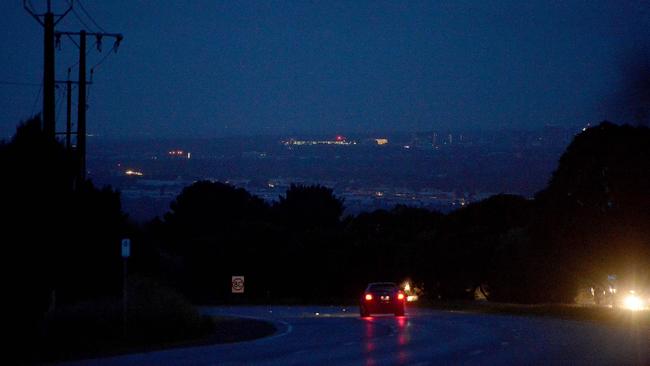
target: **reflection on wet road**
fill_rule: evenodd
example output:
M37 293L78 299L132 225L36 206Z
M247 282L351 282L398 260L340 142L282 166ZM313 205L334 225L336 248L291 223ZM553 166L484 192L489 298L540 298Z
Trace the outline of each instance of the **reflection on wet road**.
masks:
M373 365L377 363L373 355L377 353L378 344L383 345L378 338L386 336L390 342L395 343L387 349L396 349L394 364L398 364L402 365L407 364L409 359L408 350L410 335L409 319L405 316L398 317L389 317L393 319L388 320L388 324L381 324L378 318L374 317L369 317L361 318L364 324L365 330L363 341L365 360L365 364L369 365ZM389 328L389 332L382 332L385 328Z

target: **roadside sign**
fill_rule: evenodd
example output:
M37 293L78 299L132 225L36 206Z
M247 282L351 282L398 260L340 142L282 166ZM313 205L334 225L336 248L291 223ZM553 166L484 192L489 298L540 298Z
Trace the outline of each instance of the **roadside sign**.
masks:
M244 276L232 276L232 282L231 280L232 288L232 293L244 293Z
M124 238L126 239L122 239L121 244L121 254L123 258L128 258L130 255L130 239L128 238Z

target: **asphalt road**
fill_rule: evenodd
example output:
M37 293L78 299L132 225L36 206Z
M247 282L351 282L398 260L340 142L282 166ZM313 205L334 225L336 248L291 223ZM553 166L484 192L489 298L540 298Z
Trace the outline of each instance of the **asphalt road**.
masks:
M381 316L361 319L358 315L358 308L298 306L290 307L273 306L269 307L225 307L203 308L204 313L219 315L233 315L266 319L275 322L279 329L275 335L254 341L160 351L69 363L73 365L427 365L454 364L519 365L542 364L627 365L650 365L650 330L617 328L592 323L543 318L447 312L408 308L406 317Z

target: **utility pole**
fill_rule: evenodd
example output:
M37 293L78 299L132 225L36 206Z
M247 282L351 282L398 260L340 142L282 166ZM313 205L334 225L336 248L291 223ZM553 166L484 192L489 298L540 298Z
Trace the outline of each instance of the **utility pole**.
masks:
M23 7L32 17L44 27L44 45L43 100L43 107L42 111L43 123L43 129L47 136L55 137L55 67L54 44L54 30L57 23L65 17L72 8L72 1L66 11L62 14L57 15L52 12L51 0L47 0L47 12L43 14L36 14L28 4L27 0L23 0Z
M86 178L86 140L87 134L86 121L87 99L87 86L88 84L86 70L87 37L92 36L96 37L98 50L101 50L101 40L105 37L110 37L115 38L115 43L112 50L116 52L119 45L123 38L122 34L116 33L94 32L87 32L85 29L78 32L56 32L57 37L64 35L71 37L75 36L79 37L79 63L78 86L77 133L77 141L76 145L78 160L78 167L77 178L80 183Z
M56 135L65 135L65 144L66 150L70 153L73 160L73 165L70 177L70 183L73 191L79 182L77 178L79 175L79 156L73 151L72 140L72 135L77 135L77 132L72 131L72 85L74 84L79 85L79 81L73 81L70 79L71 69L70 67L68 70L68 76L67 80L55 80L56 84L66 84L66 108L66 128L64 132L56 132ZM89 81L85 84L91 84Z
M71 94L72 90L72 83L70 79L70 74L71 70L69 67L68 72L68 79L66 83L67 89L67 101L66 106L67 104L66 119L66 149L69 153L71 150L71 110L72 104L71 106L72 96Z
M54 44L54 16L51 10L51 5L49 0L48 1L48 11L44 16L44 56L43 91L43 130L47 136L54 137L55 127L55 83L54 85L55 73Z
M86 175L86 110L87 106L86 95L86 31L82 29L79 33L80 44L79 42L79 74L78 79L79 83L78 94L78 108L77 131L77 157L79 160L78 166L79 170L78 175L79 182L84 182Z
M56 135L65 135L66 139L66 147L69 151L73 148L72 143L72 135L76 135L78 133L72 130L72 85L79 85L79 81L74 81L70 79L71 69L70 67L68 70L68 76L67 80L56 80L55 83L58 84L65 84L66 86L67 101L66 120L66 130L63 132L56 132ZM87 80L85 85L90 85L93 83Z

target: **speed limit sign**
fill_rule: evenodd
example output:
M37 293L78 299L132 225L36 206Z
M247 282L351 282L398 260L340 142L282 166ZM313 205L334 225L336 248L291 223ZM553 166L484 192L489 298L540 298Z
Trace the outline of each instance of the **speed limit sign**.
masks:
M232 276L231 286L232 292L233 293L244 293L244 276Z

